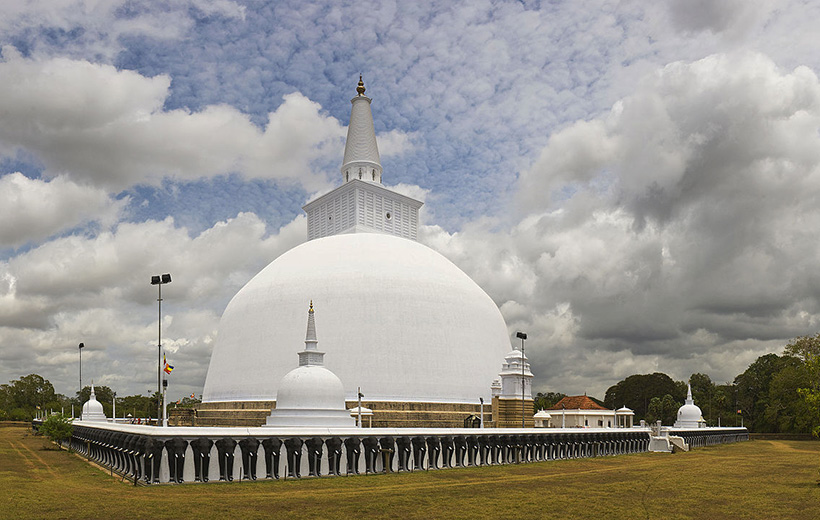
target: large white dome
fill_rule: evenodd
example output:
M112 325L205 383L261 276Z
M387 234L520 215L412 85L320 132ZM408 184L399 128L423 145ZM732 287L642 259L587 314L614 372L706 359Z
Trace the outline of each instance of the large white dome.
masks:
M368 401L477 402L479 397L489 398L489 388L505 355L511 348L506 325L496 305L470 278L442 255L412 240L376 233L356 233L331 236L310 241L283 254L260 272L237 293L223 313L203 392L203 401L275 401L280 380L297 365L296 347L303 342L305 305L312 299L317 311L317 333L325 354L325 366L342 380L347 400L355 400L358 386Z

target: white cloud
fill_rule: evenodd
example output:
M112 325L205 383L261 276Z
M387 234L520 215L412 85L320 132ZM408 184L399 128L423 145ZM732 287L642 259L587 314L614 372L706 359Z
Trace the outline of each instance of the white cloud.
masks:
M820 251L812 233L820 223L820 81L804 66L785 73L763 55L743 53L670 64L644 80L634 94L619 101L607 115L575 124L552 136L535 165L521 175L519 192L526 211L519 224L508 231L489 219L466 225L456 234L432 227L424 228L423 240L455 261L497 300L511 328L530 331L529 346L542 389L602 394L606 387L634 371L661 370L681 379L696 371L709 372L715 380L730 380L758 355L777 349L792 337L814 331L818 322L820 280L812 266Z
M110 66L58 58L43 61L24 59L7 51L7 58L0 67L0 147L8 155L21 148L37 158L44 164L46 176L64 175L72 179L117 191L136 184L157 184L164 178L188 180L235 172L250 178L279 179L312 189L327 185L326 173L315 170L313 164L339 155L343 146L344 128L337 120L322 113L319 105L296 93L284 96L283 103L270 115L264 131L252 124L247 115L225 105L210 106L195 114L182 110L164 111L161 106L168 95L170 77L146 78L134 72L118 70ZM400 132L392 132L390 141L397 152L408 145Z
M28 178L19 173L13 173L0 177L0 247L15 247L50 237L62 231L91 222L98 222L105 227L115 224L127 199L116 201L110 198L104 190L78 185L61 176L54 179L49 182Z
M121 38L132 36L169 41L184 37L195 25L190 12L193 8L207 15L242 20L245 15L245 7L229 0L196 0L169 2L147 0L133 6L126 0L4 0L0 5L0 32L6 34L16 32L28 35L46 30L62 46L61 54L65 56L95 56L110 60L122 49ZM39 44L33 50L36 54L53 52L44 41L35 41Z
M530 332L529 350L541 389L597 393L634 371L662 370L679 379L703 370L717 380L730 379L758 355L778 349L784 338L817 330L820 278L815 274L818 183L817 32L818 4L786 1L773 10L764 2L664 2L520 3L512 2L400 3L335 5L210 2L105 3L59 0L55 2L4 2L0 9L0 32L21 51L5 47L0 68L0 152L5 158L30 157L51 181L5 177L46 198L57 185L89 208L81 214L43 207L45 222L31 223L31 233L9 235L12 244L34 241L33 248L0 265L0 338L5 346L1 366L10 373L36 365L30 351L54 371L70 366L76 335L95 332L88 358L112 363L105 376L128 386L129 375L115 364L134 359L150 388L152 360L138 361L154 339L153 290L145 281L147 275L170 271L168 343L198 367L179 374L204 373L216 315L236 289L279 252L303 239L303 218L272 236L260 217L245 213L196 235L167 221L105 225L116 208L102 192L171 178L183 181L236 172L238 180L262 177L320 192L336 184L348 105L338 92L356 72L365 71L386 166L385 178L405 193L425 200L422 239L457 262L495 297L511 328ZM57 238L37 246L37 240L88 222L100 223L100 233ZM298 212L300 193L281 214ZM36 201L22 205L22 215L35 213ZM57 381L74 381L67 367Z
M94 237L71 236L52 240L0 264L0 345L0 379L9 380L47 366L48 378L62 390L73 388L76 346L82 340L88 347L89 358L83 357L89 374L95 372L121 384L120 392L144 392L143 385L151 382L152 353L156 354L156 289L148 283L152 274L170 272L174 281L163 290L164 340L182 368L176 376L187 385L185 392L200 391L221 312L234 293L267 263L305 239L305 218L299 217L272 235L256 214L243 213L192 238L184 228L177 228L171 219L130 224L121 223L115 231L101 233ZM124 365L117 365L117 360L129 360Z

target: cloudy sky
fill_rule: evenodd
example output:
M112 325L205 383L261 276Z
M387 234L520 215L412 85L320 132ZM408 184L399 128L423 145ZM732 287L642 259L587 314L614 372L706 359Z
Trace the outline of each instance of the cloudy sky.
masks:
M358 73L364 74L380 144L385 183L424 199L421 240L456 263L486 290L502 310L511 331L526 330L537 390L598 395L629 374L662 371L679 380L701 371L720 382L729 381L761 354L780 351L789 338L820 331L820 109L818 1L708 0L545 2L268 2L189 1L5 0L0 9L0 383L36 372L53 382L58 392L73 395L77 386L77 344L84 341L83 376L127 395L156 389L156 288L149 284L151 274L172 273L173 281L163 292L163 335L173 365L171 398L201 392L221 313L232 295L266 264L306 238L302 204L339 183L345 132Z

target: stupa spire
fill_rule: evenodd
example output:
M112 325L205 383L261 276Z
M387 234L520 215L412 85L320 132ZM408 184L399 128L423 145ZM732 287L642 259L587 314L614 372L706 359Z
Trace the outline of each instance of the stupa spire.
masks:
M316 334L314 312L312 299L311 301L308 316L307 329L305 343L305 349L298 353L300 366L310 365L317 366L323 366L323 360L324 352L318 351L317 346L318 342Z
M351 100L352 106L350 122L348 129L343 162L341 169L344 182L348 182L356 179L372 182L381 183L382 169L380 162L380 157L376 140L371 109L371 99L364 95L366 89L361 75L356 89L357 95Z

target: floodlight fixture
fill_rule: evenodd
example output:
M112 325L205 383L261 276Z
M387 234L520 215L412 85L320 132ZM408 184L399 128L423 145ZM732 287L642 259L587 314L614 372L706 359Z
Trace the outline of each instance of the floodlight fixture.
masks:
M79 380L80 387L79 389L81 394L83 388L82 383L82 349L85 347L84 343L80 342L78 347L79 353Z

